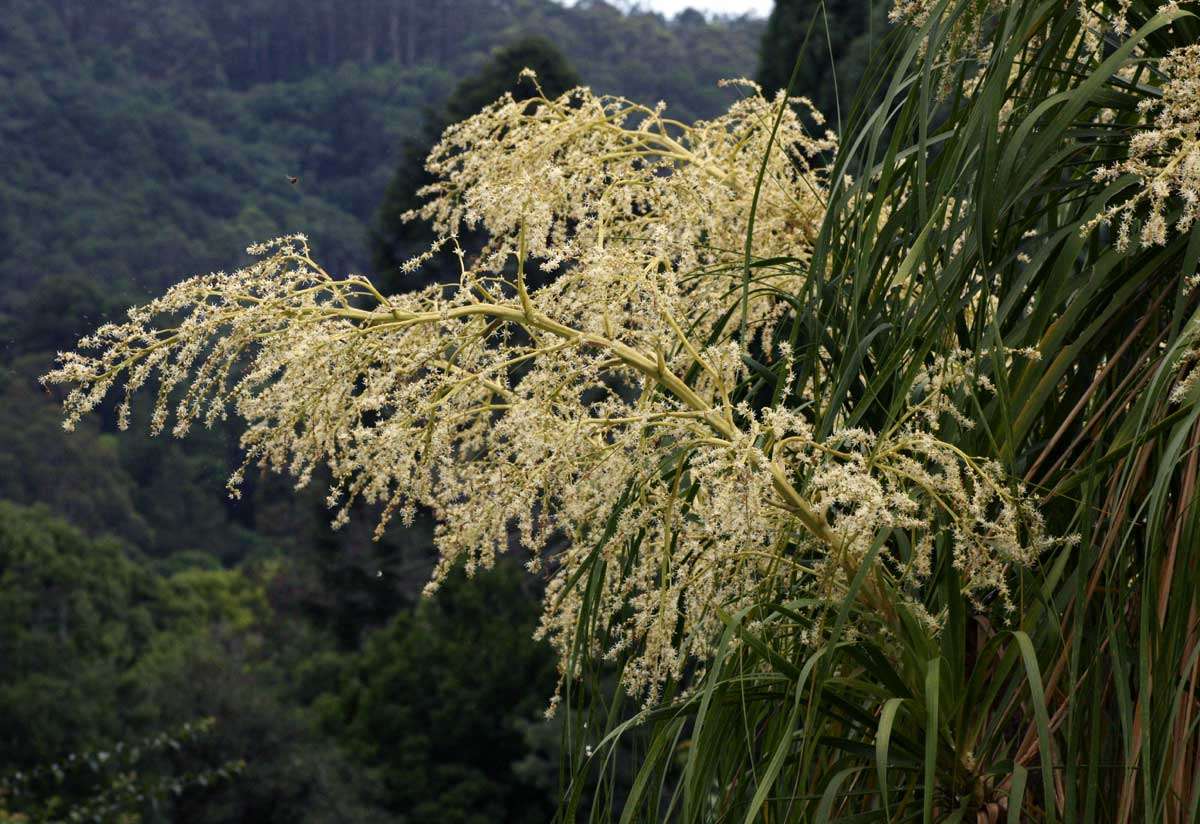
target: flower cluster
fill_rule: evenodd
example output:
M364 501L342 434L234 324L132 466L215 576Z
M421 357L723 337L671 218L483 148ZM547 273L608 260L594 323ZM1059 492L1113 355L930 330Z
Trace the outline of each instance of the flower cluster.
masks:
M175 434L235 411L246 420L244 468L259 466L292 473L303 484L320 464L328 465L338 522L357 499L383 506L383 520L411 518L417 506L433 509L440 557L430 590L458 563L473 573L519 542L548 581L540 633L558 649L564 678L581 643L597 656L624 656L627 689L652 701L663 683L711 657L722 616L783 591L839 599L876 541L889 543L872 581L920 582L939 544L953 558L968 592L1002 591L1006 565L1029 562L1046 544L1041 524L1021 489L1009 486L998 466L978 464L938 437L939 427L955 420L953 395L983 385L959 355L931 361L907 412L885 433L846 428L820 440L808 415L821 401L788 384L798 405L757 409L738 398L751 348L770 349L769 330L803 286L804 264L824 214L825 176L820 155L834 146L832 135L811 137L782 97L769 102L754 90L719 119L688 125L667 118L663 111L580 89L556 99L502 100L448 131L428 162L438 179L422 212L453 242L463 230L482 229L489 238L475 257L460 250L460 283L384 297L362 277L333 278L316 264L302 235L251 248L261 259L238 272L192 278L85 339L45 380L73 385L65 403L68 427L94 407L119 378L126 384L120 422L129 421L128 394L158 376L152 428L164 428L173 409ZM742 265L746 257L789 257L797 265L750 271ZM550 274L538 285L528 274L534 264ZM889 609L876 585L874 607Z
M1164 78L1161 98L1148 98L1140 104L1141 112L1154 116L1148 128L1135 134L1129 143L1128 158L1097 171L1096 180L1106 182L1130 175L1138 187L1135 194L1101 213L1084 228L1089 231L1099 224L1117 221L1117 248L1123 250L1130 245L1135 219L1142 216L1138 240L1144 246L1165 244L1174 201L1179 204L1178 214L1173 216L1176 231L1183 233L1189 230L1196 221L1200 207L1200 46L1193 45L1173 50L1160 60L1158 68Z
M659 348L678 340L672 317L698 340L707 340L740 281L723 270L751 256L788 255L804 260L825 212L823 156L837 147L834 134L809 135L795 110L802 109L815 124L824 121L805 98L764 100L755 84L744 80L728 84L749 92L718 119L688 124L667 117L662 103L652 108L580 88L553 99L539 98L532 104L505 96L476 116L450 127L429 157L428 168L440 180L423 191L430 202L408 218L424 217L447 235L482 226L490 236L470 274L482 286L510 260L537 259L543 272L558 273L551 287L560 319L631 342ZM756 298L765 288L788 288L788 283L757 283L749 323L762 327L779 303ZM754 243L744 249L751 226Z
M889 15L890 22L919 29L927 25L936 11L942 12L936 24L950 27L939 57L949 65L965 62L975 67L975 73L961 78L953 71L941 73L938 92L943 98L956 91L971 95L986 76L986 66L992 57L989 35L998 15L1014 5L1012 0L969 0L945 3L941 0L894 0ZM1134 28L1131 20L1132 0L1085 0L1074 5L1079 24L1074 38L1078 53L1099 61L1107 53L1108 44L1129 36ZM1009 94L1000 114L1002 124L1011 116L1018 94ZM1023 42L1034 49L1044 41L1044 32L1030 31ZM1179 13L1178 0L1167 0L1157 6L1156 13ZM1009 82L1017 82L1023 73L1018 60L1010 69ZM1117 73L1127 79L1136 73L1136 65L1129 64ZM1102 118L1110 117L1110 110L1104 110ZM1143 56L1140 46L1134 54Z
M1124 36L1131 31L1129 16L1133 4L1132 0L1092 0L1078 3L1076 10L1083 30L1082 35L1089 45L1098 44L1099 38L1108 33ZM970 0L964 4L947 3L943 10L944 15L958 14L956 33L967 36L970 41L978 45L987 17L1003 10L1012 4L1010 0ZM894 0L888 18L894 23L919 27L926 24L931 16L942 4L943 0ZM1167 0L1159 5L1158 12L1178 10L1178 0Z
M970 353L958 350L934 356L920 372L904 413L883 433L845 428L822 443L799 440L796 445L813 471L807 488L821 513L838 536L838 550L850 561L837 568L825 563L835 591L842 590L883 529L905 532L909 540L907 555L882 555L898 583L919 583L929 575L936 541L945 540L969 596L993 596L1010 609L1005 572L1011 564L1028 565L1056 541L1046 534L1041 517L1022 486L996 462L974 460L941 436L947 426L965 432L975 424L958 409L959 398L965 394L992 392L992 383L977 367ZM1038 357L1033 350L1008 350L1004 359Z

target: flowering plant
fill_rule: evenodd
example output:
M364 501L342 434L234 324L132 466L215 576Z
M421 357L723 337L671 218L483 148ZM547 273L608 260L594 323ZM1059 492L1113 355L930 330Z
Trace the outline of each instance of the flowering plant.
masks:
M921 797L927 822L940 810L989 822L1073 804L1055 757L1118 764L1125 821L1136 795L1194 799L1195 738L1179 731L1151 757L1138 730L1192 730L1196 704L1152 694L1193 695L1196 676L1195 591L1170 587L1194 522L1198 443L1194 387L1196 322L1186 231L1195 231L1195 47L1163 49L1148 37L1189 21L1174 4L902 1L894 19L916 25L874 112L866 112L845 143L805 127L822 120L803 99L764 98L752 84L724 116L688 125L653 107L577 89L558 98L502 99L448 131L430 156L427 204L411 217L431 220L461 262L458 282L385 296L364 276L335 277L320 267L300 234L250 248L257 260L239 271L192 278L85 339L45 380L68 385L68 428L122 381L119 422L128 424L131 392L158 380L151 428L179 433L235 412L246 420L242 474L255 465L291 473L304 484L325 464L339 523L357 499L381 505L380 529L427 506L439 519L432 590L457 563L473 573L519 542L548 583L539 633L556 647L563 684L581 674L583 660L620 659L623 687L649 704L683 695L654 734L646 764L668 774L686 723L692 737L680 786L687 819L795 819L809 797L827 821L834 802L869 817ZM1146 677L1133 686L1121 661L1104 663L1133 637L1145 638ZM1124 737L1088 745L1079 725L1106 723L1118 698ZM1150 211L1140 239L1166 248L1119 265L1139 214ZM1111 124L1154 115L1123 155ZM1148 91L1133 84L1153 48L1163 84ZM1018 629L1001 636L988 605L1014 606ZM1025 794L1026 765L1041 761L1040 797ZM1115 251L1095 227L1119 218ZM727 753L728 730L746 731L745 747ZM1085 532L1085 552L1058 537ZM783 769L792 793L772 792ZM1054 662L1044 687L1038 661ZM1156 613L1138 612L1144 592Z
M627 688L652 700L663 682L711 655L724 611L736 611L781 588L830 600L840 597L875 542L893 530L908 534L905 554L885 553L869 589L878 609L888 609L883 577L894 585L928 576L936 540L945 531L967 592L1005 592L1004 567L1033 560L1046 541L1037 511L995 462L977 462L937 436L944 418L967 426L952 394L974 380L963 352L931 361L907 412L886 433L845 426L819 438L805 409L819 405L811 386L797 384L776 329L789 311L788 295L805 288L809 249L822 221L827 179L821 156L837 145L831 133L812 138L784 97L769 101L751 91L718 119L685 125L652 108L578 89L556 99L502 100L448 130L428 161L438 178L422 211L453 244L459 231L483 227L488 239L454 284L384 297L363 277L334 278L313 261L306 238L296 234L248 249L261 259L236 273L194 277L90 336L46 380L76 385L66 400L69 427L123 377L122 426L128 423L131 392L158 375L152 430L164 429L173 405L175 435L234 410L249 423L242 440L247 460L231 479L232 492L252 463L290 472L305 484L320 463L329 465L339 523L355 499L384 504L379 530L397 513L407 523L418 505L434 510L440 558L429 591L459 562L472 573L509 547L511 527L549 581L540 633L557 647L567 676L584 604L577 582L595 566L603 584L595 611L616 642L594 655L631 654L623 675ZM756 356L779 362L783 377L767 404L746 390L747 364ZM533 288L527 270L535 262L554 278ZM787 257L788 266L745 267L747 253L755 260Z

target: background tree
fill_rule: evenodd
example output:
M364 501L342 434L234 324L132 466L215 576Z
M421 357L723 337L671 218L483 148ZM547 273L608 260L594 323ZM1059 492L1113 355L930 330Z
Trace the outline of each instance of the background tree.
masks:
M176 559L176 571L166 576L114 539L91 540L42 507L24 508L0 501L0 650L5 673L0 688L0 775L52 771L57 764L68 774L63 781L36 781L11 801L14 809L43 809L49 804L73 806L95 798L95 770L67 771L86 751L102 752L122 741L122 747L208 716L215 725L183 752L166 751L138 764L136 769L167 776L205 773L238 760L247 762L241 775L210 788L184 779L182 791L163 798L159 814L172 821L215 822L330 821L354 810L372 820L369 789L360 784L345 758L329 739L321 736L296 687L304 660L319 660L329 642L298 623L278 619L268 600L265 585L273 570L220 570L210 558ZM106 770L125 763L116 754Z
M873 50L889 29L887 16L889 5L885 0L776 0L763 34L756 79L768 95L786 87L798 58L800 67L791 90L793 94L809 97L832 126L837 127L837 114L846 117Z
M550 820L556 807L559 765L540 751L540 739L529 732L539 724L554 683L553 660L548 646L529 643L537 617L537 594L528 575L514 562L505 562L496 569L469 579L459 571L443 590L371 637L353 666L338 698L323 703L330 731L340 736L383 789L382 803L412 824L483 824L496 821L533 824Z
M395 172L397 147L419 132L425 110L439 111L460 80L478 72L495 49L524 37L543 36L572 61L584 83L643 99L667 99L684 118L718 113L731 96L717 81L752 73L763 21L751 19L675 20L643 11L625 13L603 1L565 6L553 0L412 0L347 2L274 0L118 0L100 5L88 0L8 0L0 29L0 135L8 160L0 170L0 317L11 314L22 290L45 276L84 276L135 299L163 287L187 270L206 271L229 264L217 249L238 248L249 237L277 236L303 225L319 239L323 258L340 269L362 271L369 267L368 235L380 200Z
M519 78L519 73L527 67L537 72L539 85L548 96L556 96L580 84L580 79L555 46L543 37L524 37L495 51L484 68L461 81L440 109L427 112L421 132L401 145L399 163L376 215L371 241L374 270L388 291L415 288L425 284L458 276L457 259L447 250L416 273L405 276L399 272L399 265L430 248L438 237L428 223L420 219L405 222L401 217L425 202L416 192L435 180L425 169L426 157L447 126L469 117L507 92L520 101L537 93L532 80Z

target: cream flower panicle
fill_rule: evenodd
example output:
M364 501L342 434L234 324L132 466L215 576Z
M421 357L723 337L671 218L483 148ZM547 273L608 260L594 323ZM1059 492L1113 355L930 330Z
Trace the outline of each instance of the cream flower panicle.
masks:
M939 427L955 425L954 395L987 388L959 355L929 363L906 412L888 431L841 430L818 440L810 415L823 401L788 383L801 402L793 408L752 409L738 394L750 352L770 348L771 331L790 309L785 297L804 288L804 265L824 215L826 154L836 147L833 135L811 136L785 99L766 100L751 86L724 116L690 125L672 119L664 111L579 89L557 98L518 102L507 96L447 132L428 160L436 180L421 211L454 246L467 229L483 230L488 238L474 258L460 250L460 282L384 297L363 277L334 278L319 267L299 234L251 248L258 260L238 272L194 277L81 341L44 380L72 385L65 403L68 428L123 380L122 425L129 423L129 393L157 380L152 427L183 434L194 421L213 423L232 410L246 420L244 465L230 481L233 488L253 465L291 473L303 484L324 463L333 481L329 500L341 522L356 499L382 506L381 531L391 517L411 518L417 506L433 510L440 556L430 590L458 563L474 573L518 541L548 580L539 634L558 649L563 677L570 677L577 643L598 656L627 656L622 678L628 690L654 701L664 683L712 656L722 617L782 591L838 599L877 538L902 531L908 540L889 543L866 596L878 610L892 609L879 585L886 577L900 593L929 574L935 547L952 558L969 593L1003 592L1007 565L1030 562L1048 541L1032 504L994 465L975 462L939 438ZM751 253L757 258L788 257L796 265L758 270L744 293L744 246L758 189ZM606 632L580 632L584 613ZM537 265L554 275L537 285L531 275ZM746 324L727 321L745 308Z
M1178 233L1188 232L1200 212L1200 44L1173 49L1158 62L1157 70L1163 81L1160 96L1144 99L1138 107L1148 121L1128 142L1128 157L1098 169L1093 177L1104 184L1128 177L1137 188L1130 196L1105 209L1084 225L1081 231L1087 235L1101 225L1116 224L1116 246L1119 251L1127 250L1135 238L1141 247L1166 244L1169 224L1173 222ZM944 3L940 0L894 0L889 18L894 22L915 27L925 26L936 9L949 18L950 61L967 60L978 64L978 74L967 82L965 90L971 92L983 76L990 49L984 38L990 22L1011 4L1011 0L979 0L967 4ZM1131 0L1078 4L1080 42L1086 46L1081 53L1102 57L1105 39L1117 41L1132 34ZM1136 75L1145 54L1140 47L1134 51L1135 60L1120 68L1116 75L1126 82ZM1175 0L1157 4L1156 14L1179 14L1181 9ZM1099 121L1107 123L1114 119L1112 110L1101 110ZM1001 113L1002 124L1012 115L1012 107L1008 103ZM952 80L951 74L944 74L943 81ZM1020 77L1015 65L1012 77Z
M970 96L987 74L987 65L992 57L992 46L989 40L1002 14L1016 4L1011 0L969 0L965 2L949 2L945 0L893 0L888 19L893 23L919 29L933 22L938 26L949 26L937 58L948 71L941 71L937 90L940 98L946 98L955 90ZM1134 28L1132 0L1093 0L1073 4L1079 23L1074 35L1078 53L1098 62L1107 54L1109 45L1129 36ZM1003 126L1011 116L1021 95L1014 91L1009 94L1000 112L1000 121ZM1167 0L1156 5L1156 13L1179 12L1178 0ZM1042 32L1030 31L1024 41L1025 45L1035 48L1045 40ZM1010 69L1010 82L1018 82L1023 73L1018 60ZM959 65L965 63L975 72L960 78ZM1127 75L1134 73L1133 66L1126 66L1118 74ZM1105 111L1103 117L1111 117L1111 111ZM1134 54L1142 56L1140 47Z
M1116 248L1123 250L1130 246L1136 220L1142 222L1136 238L1142 246L1166 244L1169 223L1173 220L1176 232L1186 233L1196 221L1200 204L1200 44L1174 49L1159 61L1158 69L1163 78L1161 97L1145 99L1138 108L1153 119L1129 141L1127 159L1098 170L1097 181L1108 182L1128 175L1136 182L1137 190L1120 203L1109 207L1084 227L1085 234L1101 224L1117 222ZM1177 205L1179 213L1171 215Z

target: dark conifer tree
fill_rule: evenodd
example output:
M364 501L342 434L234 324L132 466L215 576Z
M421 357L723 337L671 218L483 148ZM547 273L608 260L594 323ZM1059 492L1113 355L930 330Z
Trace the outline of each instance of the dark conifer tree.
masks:
M803 0L777 0L763 36L757 80L769 96L787 86L798 56L801 63L791 90L794 95L808 96L834 126L839 106L844 118L866 65L872 42L877 43L888 28L887 13L890 4L883 0Z
M391 288L409 288L453 276L456 270L453 256L446 253L431 261L412 277L420 280L400 280L399 265L427 248L435 241L435 234L425 221L403 222L401 216L422 203L416 191L433 180L424 169L425 158L446 127L476 113L507 91L519 100L529 98L537 92L529 79L519 80L520 71L528 66L536 72L543 91L549 96L555 96L579 84L579 78L560 52L544 37L525 37L498 50L481 70L461 82L441 109L428 112L424 128L419 136L402 144L398 165L377 214L371 240L374 269L381 282Z

